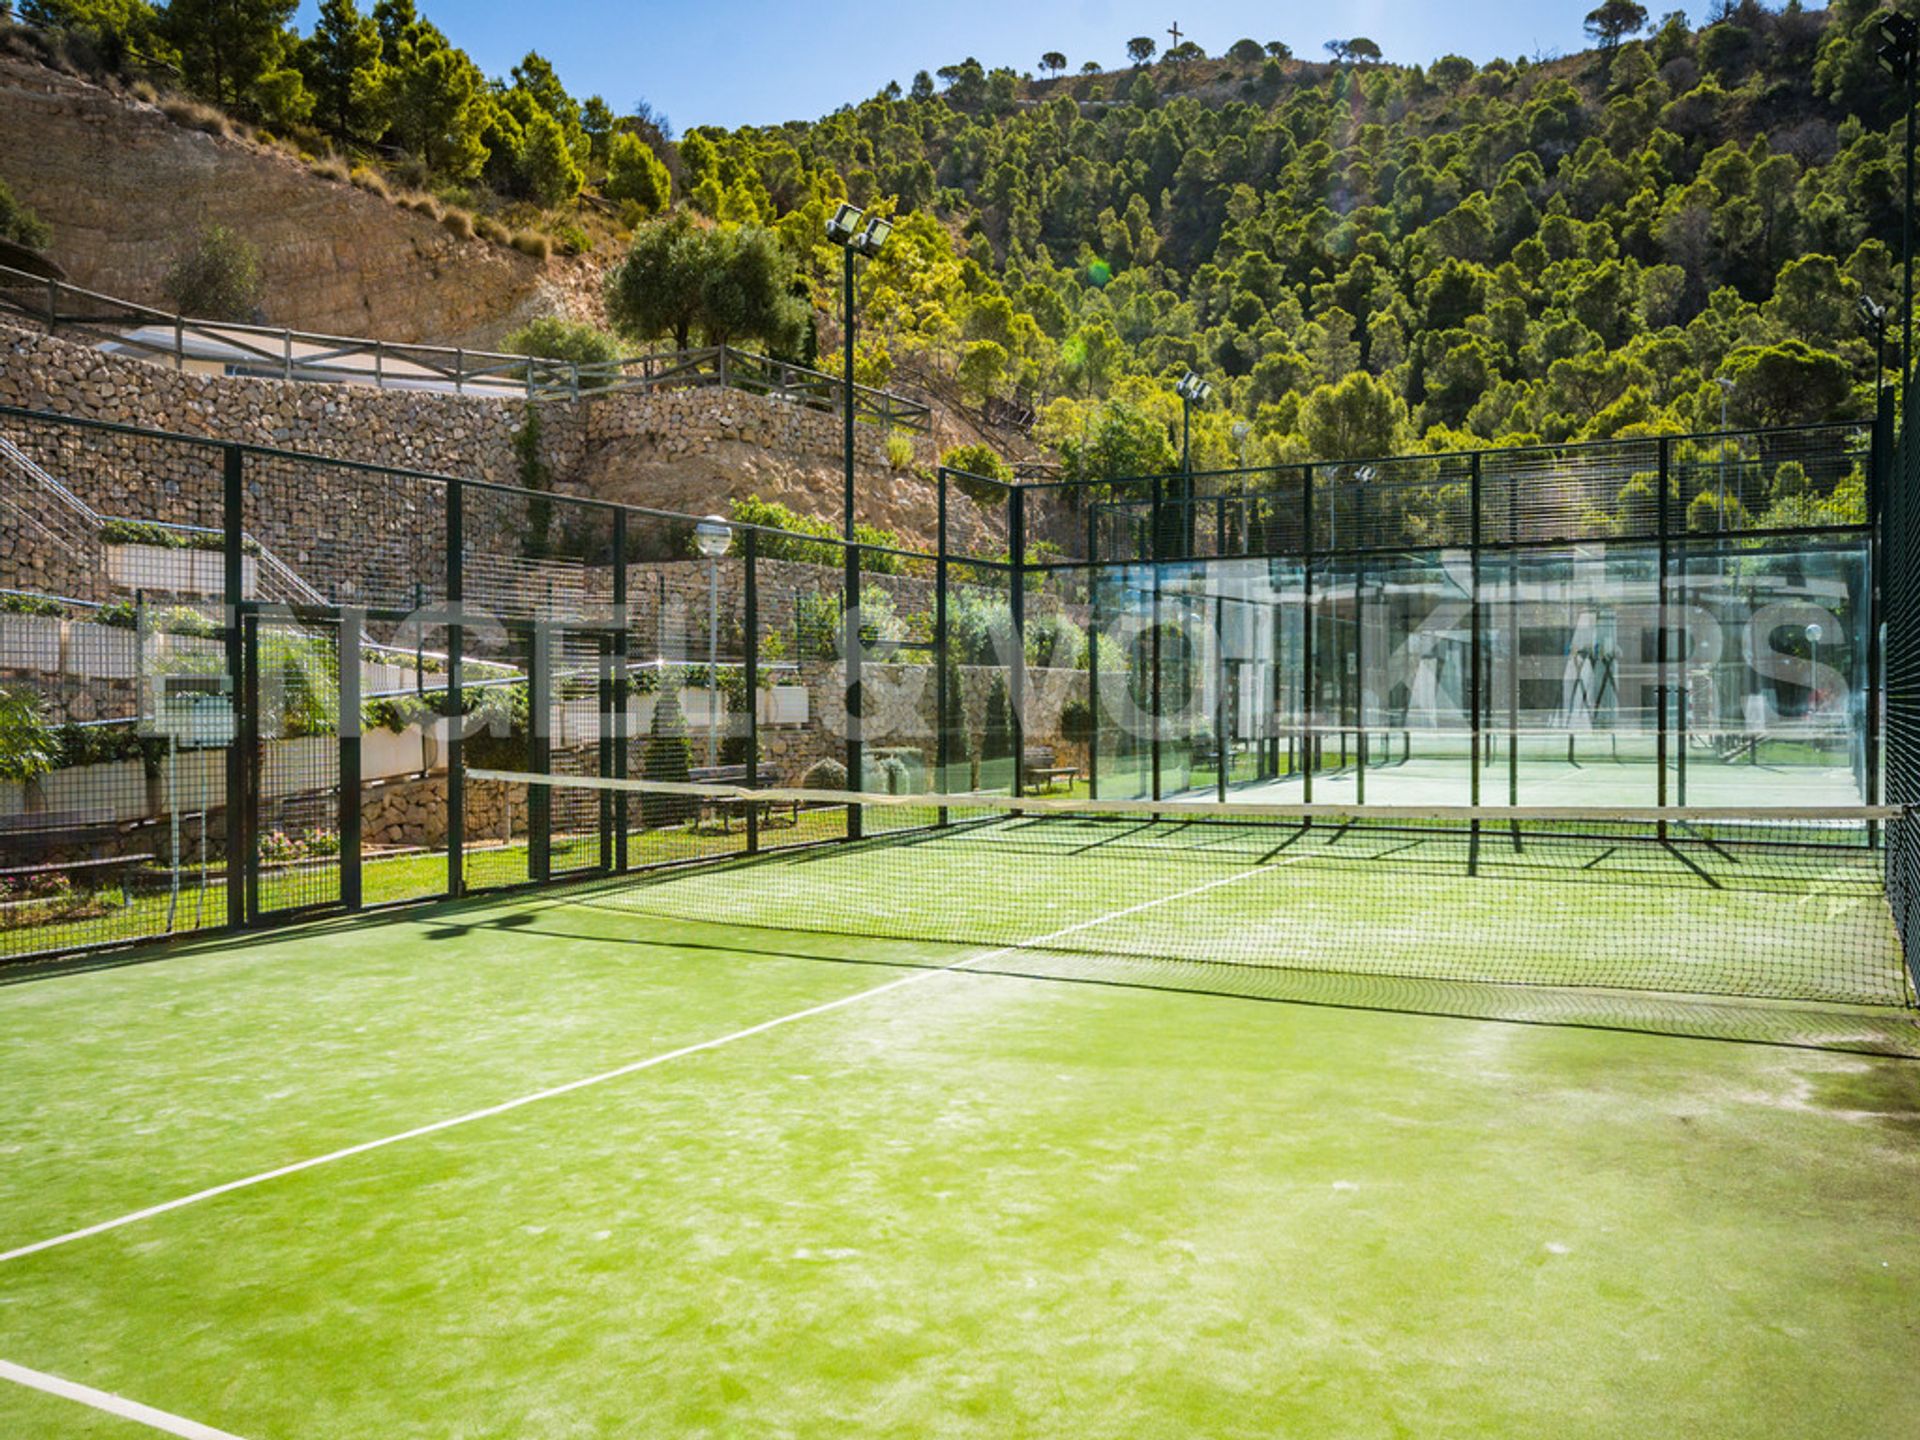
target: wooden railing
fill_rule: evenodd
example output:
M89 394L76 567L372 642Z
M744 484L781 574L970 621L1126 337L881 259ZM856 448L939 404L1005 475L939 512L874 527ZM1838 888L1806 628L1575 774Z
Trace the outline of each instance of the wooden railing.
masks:
M844 402L844 385L832 375L728 346L656 353L591 364L454 347L399 343L232 322L192 319L0 265L0 315L17 315L53 333L77 338L106 351L170 365L177 370L217 368L226 375L482 396L575 400L625 391L716 386L733 388L836 414ZM856 420L924 433L930 428L930 407L890 392L857 385L853 390Z

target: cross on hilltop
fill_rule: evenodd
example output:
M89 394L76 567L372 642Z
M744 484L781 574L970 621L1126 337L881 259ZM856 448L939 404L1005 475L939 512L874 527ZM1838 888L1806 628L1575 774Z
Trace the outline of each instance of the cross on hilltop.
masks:
M1182 38L1182 33L1176 21L1170 28L1168 32L1172 38L1173 44L1173 48L1177 48Z

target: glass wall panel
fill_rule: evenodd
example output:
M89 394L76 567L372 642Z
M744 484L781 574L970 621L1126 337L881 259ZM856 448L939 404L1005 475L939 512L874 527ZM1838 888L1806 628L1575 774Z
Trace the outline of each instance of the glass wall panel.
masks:
M1679 619L1677 732L1670 742L1671 791L1676 803L1699 805L1860 804L1867 800L1866 543L1807 540L1793 543L1703 542L1685 549L1673 589Z

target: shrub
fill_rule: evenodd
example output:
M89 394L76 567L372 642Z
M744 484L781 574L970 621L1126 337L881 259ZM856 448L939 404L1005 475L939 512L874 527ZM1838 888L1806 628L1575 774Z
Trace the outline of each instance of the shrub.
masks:
M356 166L348 173L351 184L389 201L393 198L392 191L384 178L377 171L365 166Z
M512 240L512 232L498 221L489 216L477 216L474 221L474 228L480 237L496 244L509 245Z
M344 183L351 183L351 173L345 162L336 156L329 155L313 162L311 171L319 177Z
M0 780L23 782L33 780L53 769L57 761L57 743L53 728L47 723L41 697L31 689L0 690Z
M171 95L159 100L159 107L168 118L181 126L217 136L230 137L233 133L233 126L226 114L217 108L183 96Z
M553 245L547 236L530 231L521 231L512 233L510 243L513 249L542 261L549 260Z
M179 253L163 284L164 291L182 314L210 320L248 321L257 317L264 284L258 250L238 234L223 226L215 225L203 229L194 240Z
M579 255L589 252L593 247L593 242L590 236L578 225L568 223L558 226L554 232L554 238L565 255Z
M914 447L910 436L895 432L888 435L886 442L887 457L890 468L895 471L903 470L912 464L914 457Z
M62 602L41 595L8 594L0 596L0 613L58 618L66 615L66 607Z
M800 789L831 791L846 791L848 783L848 773L844 764L836 760L823 758L812 763L803 774Z
M1060 716L1060 735L1065 742L1080 749L1084 755L1090 751L1095 739L1095 728L1093 711L1088 702L1076 698L1068 701L1063 707Z
M997 480L1010 483L1014 478L1012 468L989 446L983 443L972 443L951 448L942 455L940 464L951 471L958 472L950 477L954 485L977 504L988 508L1004 506L1007 492L1002 486L981 482Z
M608 199L623 203L623 218L628 205L634 207L640 218L665 209L670 201L671 183L670 172L651 148L635 135L623 132L614 136L610 144L608 176L601 190Z
M136 79L129 88L129 93L134 99L147 104L157 104L159 99L158 91L150 82L144 79Z
M900 795L910 793L910 771L905 761L896 756L888 756L880 761L876 768L876 779L882 784L884 792L889 795Z
M762 534L759 538L759 558L838 566L843 561L841 546L818 542L838 538L840 529L826 520L801 516L781 503L761 501L757 495L731 501L729 509L730 518L740 524L753 525L790 534ZM902 556L870 552L863 557L863 569L869 574L901 574L906 567ZM856 540L861 544L903 549L898 534L865 524L856 524ZM810 542L801 536L819 537L819 541Z
M449 208L441 215L441 224L459 240L472 240L475 235L475 226L474 217L463 209Z
M424 192L412 191L401 197L399 202L403 207L437 222L442 218L441 208L437 200Z
M100 528L99 537L104 545L140 544L172 549L188 549L218 551L224 548L224 537L221 532L210 530L190 530L159 523L124 519L107 520ZM259 554L259 543L248 540L243 542L243 549L250 554Z
M544 316L509 334L502 343L506 353L564 361L583 366L606 365L619 359L619 348L613 336L589 323L570 321L558 316ZM582 378L583 386L599 386L610 383L611 375L590 375Z
M51 242L51 230L32 210L15 198L4 182L0 182L0 238L9 239L30 249L42 250Z

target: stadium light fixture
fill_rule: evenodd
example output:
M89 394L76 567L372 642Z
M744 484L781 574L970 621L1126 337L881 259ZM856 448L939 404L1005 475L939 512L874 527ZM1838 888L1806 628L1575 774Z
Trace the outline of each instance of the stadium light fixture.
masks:
M826 223L826 234L832 242L842 245L850 245L854 239L863 217L863 212L858 206L842 202Z

